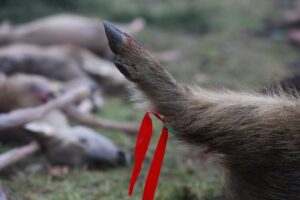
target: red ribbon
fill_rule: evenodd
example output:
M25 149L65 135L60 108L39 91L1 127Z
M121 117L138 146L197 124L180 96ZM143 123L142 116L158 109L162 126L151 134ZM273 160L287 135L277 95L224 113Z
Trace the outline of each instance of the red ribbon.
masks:
M152 135L153 128L152 123L151 117L149 112L147 112L144 117L140 127L135 147L135 163L130 182L129 190L128 194L131 196L136 182L141 170L143 162L145 158L149 145ZM143 196L143 200L153 200L155 192L157 186L162 165L165 153L168 136L168 129L165 127L163 127L161 135L159 139L150 168L149 172L146 179ZM153 113L158 119L164 122L162 118L157 114Z

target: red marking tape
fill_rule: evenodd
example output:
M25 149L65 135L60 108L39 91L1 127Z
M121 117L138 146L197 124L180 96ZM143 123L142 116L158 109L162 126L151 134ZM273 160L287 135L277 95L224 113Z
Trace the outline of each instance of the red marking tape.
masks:
M129 190L128 194L131 196L136 182L141 170L143 161L144 161L149 145L152 135L153 130L152 121L151 117L149 112L147 112L144 117L142 122L140 128L137 138L135 148L135 163L130 182ZM159 139L150 168L149 172L146 179L143 196L143 200L153 200L155 192L157 186L162 165L165 153L168 136L168 129L163 126L161 135ZM160 121L165 122L157 113L153 113Z

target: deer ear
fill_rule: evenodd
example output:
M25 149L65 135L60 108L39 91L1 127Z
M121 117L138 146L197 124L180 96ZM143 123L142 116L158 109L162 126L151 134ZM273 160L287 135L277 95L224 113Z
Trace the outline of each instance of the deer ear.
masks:
M39 134L40 136L47 137L51 137L53 136L55 132L55 128L52 126L44 122L33 122L26 124L24 127L24 129L30 132L35 134Z

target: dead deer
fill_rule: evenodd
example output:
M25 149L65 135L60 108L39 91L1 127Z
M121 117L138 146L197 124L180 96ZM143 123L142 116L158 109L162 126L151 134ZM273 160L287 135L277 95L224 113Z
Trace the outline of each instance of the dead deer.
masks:
M20 127L16 127L9 129L2 130L0 133L0 141L5 143L8 142L28 142L33 140L38 142L50 162L57 165L62 165L77 166L85 164L91 164L115 166L128 164L129 160L128 154L121 150L110 140L104 136L86 127L80 126L71 127L65 115L63 115L61 111L55 110L48 114L42 119L27 124L24 128ZM41 105L59 93L60 89L60 84L49 81L43 77L30 75L22 75L20 74L9 77L1 76L0 81L0 112L4 113L12 111L16 109L25 108Z
M1 72L7 75L12 75L18 73L22 73L40 75L52 80L63 82L65 83L67 88L77 87L81 85L87 85L93 89L93 94L90 99L90 101L86 101L91 110L93 108L97 109L104 105L101 93L101 89L95 81L90 77L87 74L82 68L81 63L82 63L81 58L80 50L69 46L41 47L35 45L23 44L15 44L4 47L0 49L0 72ZM97 66L100 68L103 66Z
M45 46L63 44L68 44L88 49L96 54L106 58L111 58L112 54L109 48L105 34L103 24L101 20L96 18L92 18L71 14L61 14L47 17L23 24L15 26L11 26L7 23L4 23L2 28L0 28L0 44L23 43L35 44ZM120 27L127 32L132 33L138 32L143 28L145 23L143 19L138 18L131 23L127 25L120 24Z
M155 111L164 117L166 125L178 133L177 138L215 153L219 158L226 172L226 180L223 199L230 200L294 200L300 197L300 118L300 104L299 99L283 94L266 95L254 92L237 92L224 90L214 91L199 87L194 88L177 82L148 51L128 35L122 32L109 23L105 23L105 28L111 49L116 56L115 63L118 68L145 96L151 103L150 109Z

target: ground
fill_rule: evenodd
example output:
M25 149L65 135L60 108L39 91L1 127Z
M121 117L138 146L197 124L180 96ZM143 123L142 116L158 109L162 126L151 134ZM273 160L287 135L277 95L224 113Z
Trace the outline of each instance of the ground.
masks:
M284 39L276 40L263 36L264 20L268 18L281 17L280 0L274 1L247 0L197 1L171 1L167 1L163 3L159 1L143 1L144 4L118 0L114 3L106 3L112 11L106 11L103 7L103 13L91 13L91 15L103 16L113 20L120 20L123 12L125 19L142 13L149 21L149 25L135 37L145 46L152 51L179 49L183 56L179 60L163 64L178 80L192 84L202 84L207 87L220 88L227 87L237 89L253 89L292 74L291 63L297 61L298 51L290 46ZM72 170L63 179L52 179L45 170L31 174L26 172L26 168L33 161L38 162L41 158L37 156L26 162L21 163L1 175L1 181L11 199L18 200L93 200L140 199L144 180L157 140L151 142L151 149L142 174L136 186L133 198L127 197L127 190L132 166L122 168L106 170L88 170L81 168ZM188 147L171 137L168 146L160 180L156 194L156 200L192 200L216 197L220 194L222 182L222 170L218 169L214 163L204 163L196 147ZM115 98L107 100L104 110L99 113L100 116L117 120L140 120L144 112L134 108L130 102L121 98ZM133 151L135 138L129 137L121 133L98 130L112 139L118 144L129 151ZM145 7L150 6L150 2L157 2L146 11ZM158 127L154 135L159 136ZM194 6L187 6L189 3ZM157 122L157 127L161 126Z

